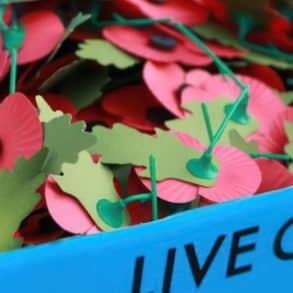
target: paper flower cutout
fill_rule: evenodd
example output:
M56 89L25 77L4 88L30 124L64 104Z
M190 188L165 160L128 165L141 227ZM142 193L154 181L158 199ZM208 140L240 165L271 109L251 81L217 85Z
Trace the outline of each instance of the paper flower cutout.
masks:
M293 175L289 172L287 168L277 161L268 159L257 159L256 162L262 174L262 178L261 183L257 191L257 193L261 193L268 192L279 189L287 187L293 185Z
M135 7L140 12L144 15L150 18L170 18L187 25L202 23L208 20L208 10L204 7L195 1L191 0L185 0L184 2L180 2L176 0L161 1L152 0L154 1L138 0L124 0L120 1L120 5L127 5L129 4Z
M211 64L212 60L202 50L186 37L169 27L161 25L154 26L142 29L124 26L114 26L103 28L103 36L109 41L128 52L145 59L160 62L179 62L186 65L193 66L203 66ZM212 43L208 43L208 46L220 56L240 57L242 54L237 50L228 48L228 49L220 45L216 45Z
M259 146L260 151L265 152L279 153L283 153L285 145L288 143L288 139L285 128L285 122L293 122L293 107L288 107L278 115L276 116L271 125L267 128L265 132L254 135L252 138L256 140Z
M125 86L116 90L114 90L104 95L101 102L103 109L107 112L113 115L120 117L122 122L126 125L142 130L149 131L153 131L156 126L156 124L152 122L148 119L148 111L151 109L159 106L159 104L156 100L148 90L142 83L137 85L133 85Z
M261 181L261 173L255 161L246 154L236 148L229 146L217 145L213 154L220 162L220 171L214 186L210 187L205 187L194 184L194 185L178 180L169 180L158 182L158 195L160 198L173 203L184 203L194 201L198 194L210 202L221 202L251 195L257 191ZM180 139L182 143L197 150L202 151L205 149L200 143L199 141L185 134L177 133L176 136ZM150 188L150 181L144 178L140 178L146 187ZM136 170L139 176L139 169Z
M162 25L158 25L143 29L143 30L136 28L124 26L118 26L106 27L103 31L103 35L105 38L126 51L140 57L150 60L161 62L175 62L177 61L187 65L198 65L203 66L211 63L211 59L202 52L195 45L191 45L189 40L172 29Z
M149 61L145 63L143 70L143 77L145 82L149 89L160 103L169 111L177 117L184 117L186 112L181 106L181 100L180 98L181 92L184 88L186 86L202 87L208 78L210 78L210 74L206 71L198 69L185 72L182 67L175 63L163 63Z
M59 42L64 32L64 27L59 17L51 11L47 10L35 10L37 11L30 12L20 17L19 22L23 27L25 31L25 38L21 49L19 50L17 58L17 64L22 65L37 61L43 58L52 52ZM10 59L8 53L3 48L3 42L2 35L0 35L0 81L8 73L10 65Z
M52 52L61 39L64 32L64 27L59 17L55 13L51 11L41 10L35 10L37 11L30 12L26 14L19 19L20 24L24 27L26 33L23 45L19 52L18 59L18 64L25 64L31 62L36 61L46 56Z
M50 214L56 223L66 231L75 234L88 234L100 231L85 209L82 206L79 201L72 196L63 192L53 178L49 178L46 183L45 189L45 193L46 203Z
M272 91L267 85L251 77L241 75L237 75L241 82L249 86L249 97L248 112L259 122L260 126L259 130L264 133L270 126L271 122L286 108L279 96ZM221 75L217 74L209 77L201 88L189 86L184 89L181 96L183 104L189 101L198 101L205 102L216 99L220 97L227 97L234 100L240 95L240 89L227 75L225 78Z
M3 102L0 105L0 143L1 147L0 160L0 168L5 168L11 171L18 157L24 157L28 159L37 152L41 148L43 141L43 133L41 124L36 110L28 99L22 93L16 93L5 98Z
M69 164L65 163L62 168L63 174L62 176L54 176L54 179L57 183L63 192L69 194L77 200L87 212L99 228L104 231L112 231L114 228L105 222L97 211L97 204L99 200L106 199L111 202L115 202L121 200L115 188L114 184L113 175L110 169L103 165L100 162L96 163L92 162L91 156L85 151L79 153L78 161L74 164ZM126 226L129 224L129 215L125 209L122 213L122 218L119 227ZM68 202L63 207L68 210L73 208L76 214L80 214L80 211L75 204ZM49 194L52 195L58 196L58 192L54 194ZM78 179L83 178L82 182ZM64 223L65 224L64 220L60 220ZM60 214L62 218L62 211ZM68 221L66 225L68 228ZM77 229L75 226L73 230ZM60 193L59 195L59 201L60 199ZM71 225L70 229L73 229ZM79 230L82 227L78 227Z
M185 81L185 73L183 69L178 65L174 63L166 63L150 62L150 61L145 64L143 71L144 80L149 89L161 104L173 114L178 117L184 117L183 111L179 104L179 91L180 87L184 85Z

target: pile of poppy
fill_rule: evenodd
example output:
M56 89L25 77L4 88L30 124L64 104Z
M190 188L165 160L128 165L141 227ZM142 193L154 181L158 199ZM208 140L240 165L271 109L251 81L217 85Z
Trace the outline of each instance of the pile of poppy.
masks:
M166 217L178 212L260 194L293 185L293 40L292 7L290 1L176 0L120 0L98 1L71 0L39 1L12 0L0 2L0 29L1 33L0 62L1 97L0 114L0 251L48 242L65 237L109 231Z

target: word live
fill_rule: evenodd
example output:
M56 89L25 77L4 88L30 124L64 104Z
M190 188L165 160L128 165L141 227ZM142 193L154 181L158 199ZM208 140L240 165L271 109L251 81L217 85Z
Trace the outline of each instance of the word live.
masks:
M238 258L244 254L253 254L257 247L257 238L260 234L261 230L259 226L253 226L233 232L232 239L228 246L228 258L225 277L228 278L235 277L241 274L253 273L253 263L249 262L243 264L238 264ZM200 262L198 256L204 253L197 251L197 246L193 243L186 243L184 246L184 250L195 287L198 288L203 284L218 254L228 240L228 235L222 234L216 238L212 244L207 246L210 249L203 254L206 255L204 260ZM293 232L293 218L289 218L278 230L271 245L271 253L280 261L293 261L293 251L288 251L287 245L284 245L286 239L286 235ZM172 247L166 251L166 259L162 285L162 292L165 293L171 292L172 281L176 260L176 255L178 248ZM147 259L143 255L136 258L134 269L132 288L132 293L140 293L143 281L144 273L144 269L147 264ZM244 241L247 236L252 236L255 240ZM245 244L241 243L245 241Z

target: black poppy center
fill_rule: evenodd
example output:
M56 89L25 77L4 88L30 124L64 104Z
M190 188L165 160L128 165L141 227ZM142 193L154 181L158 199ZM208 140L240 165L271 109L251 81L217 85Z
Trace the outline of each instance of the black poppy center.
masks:
M168 36L167 36L155 34L150 37L150 45L155 48L161 50L171 51L175 49L177 44L177 40L175 38Z
M169 0L147 0L147 1L152 3L155 4L159 4L160 5L165 3Z

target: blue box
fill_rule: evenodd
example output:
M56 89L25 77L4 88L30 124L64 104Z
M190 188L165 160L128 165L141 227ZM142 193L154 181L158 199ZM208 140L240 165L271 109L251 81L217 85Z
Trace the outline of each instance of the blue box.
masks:
M77 237L31 248L22 249L0 255L0 292L7 293L21 292L26 293L68 292L73 293L85 292L106 293L110 292L127 293L190 293L194 292L215 293L267 292L278 293L293 293L293 187L261 195L185 212L159 221L117 231L84 237Z

